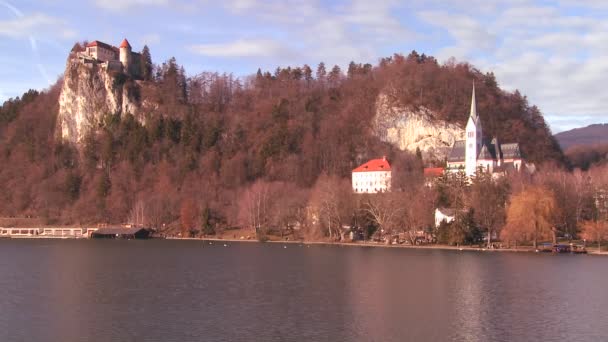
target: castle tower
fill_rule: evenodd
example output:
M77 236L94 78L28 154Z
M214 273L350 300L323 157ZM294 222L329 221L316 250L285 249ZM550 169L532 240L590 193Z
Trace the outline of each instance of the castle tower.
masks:
M120 46L120 62L122 63L124 72L128 74L130 72L131 60L132 49L131 46L126 38L122 41L122 42Z
M465 164L465 172L468 177L472 176L476 173L477 167L477 158L482 146L482 131L481 122L476 109L475 87L473 83L472 97L471 102L470 115L467 123L466 130Z

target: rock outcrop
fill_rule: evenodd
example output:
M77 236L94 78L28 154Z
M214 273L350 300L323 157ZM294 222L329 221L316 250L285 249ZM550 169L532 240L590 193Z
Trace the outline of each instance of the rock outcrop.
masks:
M133 114L139 122L144 123L144 118L140 113L140 87L136 82L120 72L108 71L101 65L94 63L84 63L76 57L71 55L67 63L63 84L59 100L59 111L57 123L58 134L64 141L73 143L77 145L81 142L89 131L98 127L107 114L117 114L124 115L128 113Z
M443 160L449 153L455 141L464 139L464 129L457 125L433 119L433 113L429 110L424 108L416 110L402 106L396 105L391 102L386 94L381 94L378 98L376 106L375 129L377 136L384 141L392 144L403 150L414 152L418 149L420 150L424 159L427 160L433 159L438 160Z

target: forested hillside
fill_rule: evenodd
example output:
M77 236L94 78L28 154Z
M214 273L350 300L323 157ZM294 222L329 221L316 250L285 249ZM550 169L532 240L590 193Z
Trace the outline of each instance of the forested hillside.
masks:
M564 150L574 146L608 144L608 124L594 124L585 127L577 128L559 133L555 135L556 138Z
M189 77L174 59L157 66L151 79L142 82L141 101L155 104L143 126L133 116L108 113L99 127L90 132L81 147L62 143L56 131L59 92L62 82L42 92L30 91L20 98L6 101L0 110L0 216L40 216L50 224L118 223L136 220L158 228L179 224L180 217L191 216L202 227L218 229L240 225L251 221L246 209L253 189L263 184L277 203L288 204L284 215L294 215L312 199L320 181L348 182L351 169L366 159L386 155L394 166L397 174L420 175L423 165L420 159L381 142L373 135L371 123L378 95L385 92L398 105L429 108L434 114L434 118L464 125L469 110L471 85L475 81L479 111L487 136L497 136L504 142L519 142L526 158L538 165L548 161L563 164L563 155L537 107L530 105L522 94L501 91L492 73L481 73L468 64L451 62L441 66L434 58L412 52L409 56L396 55L381 60L376 66L351 63L347 70L329 66L278 68L272 72L260 71L248 78L236 78L229 74L205 73Z

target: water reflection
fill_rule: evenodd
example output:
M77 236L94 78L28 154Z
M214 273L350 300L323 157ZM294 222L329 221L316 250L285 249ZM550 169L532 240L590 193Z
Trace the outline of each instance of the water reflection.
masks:
M550 256L533 254L313 246L254 244L209 245L199 241L178 242L164 241L2 241L0 248L0 341L102 341L121 340L290 341L518 341L531 339L593 341L602 340L608 333L608 326L602 311L608 304L605 287L608 282L604 259L590 256Z

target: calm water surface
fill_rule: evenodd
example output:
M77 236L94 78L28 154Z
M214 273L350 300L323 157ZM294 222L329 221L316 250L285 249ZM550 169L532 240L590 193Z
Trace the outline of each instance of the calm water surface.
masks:
M503 253L291 245L249 243L210 244L200 241L106 241L0 240L0 341L475 341L608 341L608 259L603 257L566 255L558 256L521 253Z

